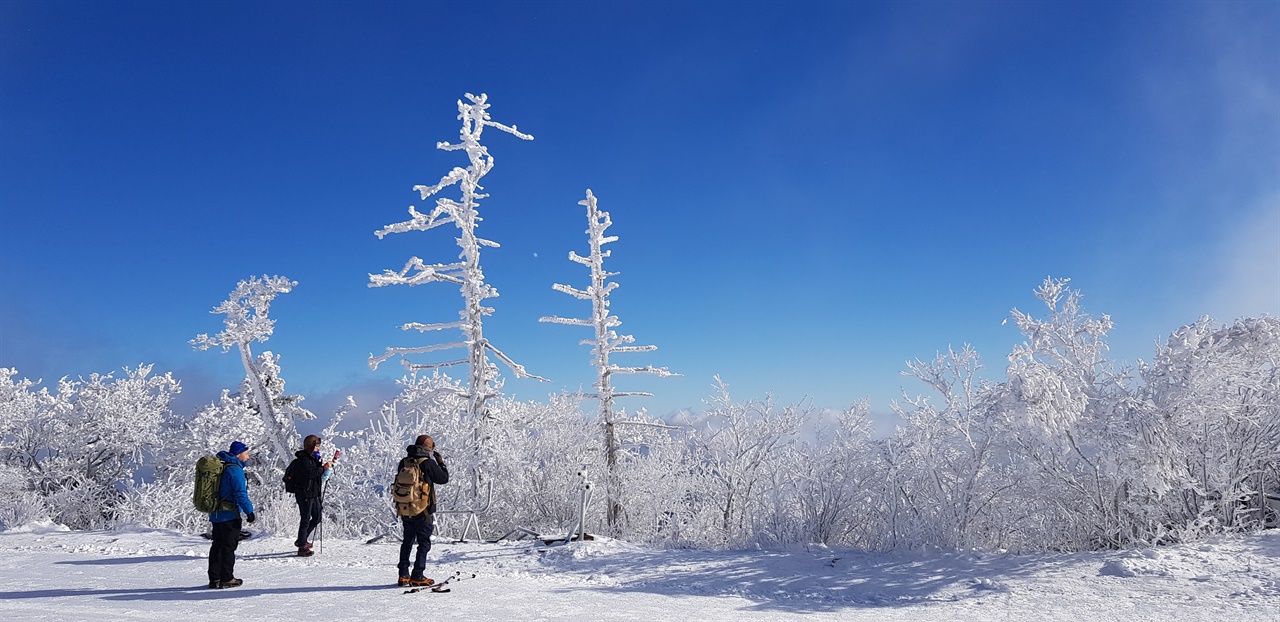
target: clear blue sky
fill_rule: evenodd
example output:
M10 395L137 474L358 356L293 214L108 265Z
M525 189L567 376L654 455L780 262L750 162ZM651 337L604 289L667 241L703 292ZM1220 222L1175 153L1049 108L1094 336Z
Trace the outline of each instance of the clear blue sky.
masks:
M592 381L585 329L537 323L540 315L584 315L589 306L550 289L555 282L584 286L587 272L565 256L586 250L583 194L591 187L615 222L613 307L628 332L660 349L618 362L670 366L682 378L621 378L618 387L658 393L626 402L661 414L702 403L718 373L741 399L765 395L839 408L865 396L881 414L902 389L921 390L898 375L905 361L971 342L996 378L1019 334L1001 323L1011 307L1036 308L1031 291L1047 276L1071 277L1091 312L1112 314L1115 359L1149 358L1158 340L1204 313L1222 320L1280 310L1280 2L932 2L212 3L4 2L0 8L0 364L45 381L150 362L184 381L184 406L206 402L243 375L237 356L192 351L187 340L222 326L209 310L250 275L283 274L300 283L271 308L278 330L266 347L279 353L288 388L322 411L350 392L368 406L402 370L392 363L370 372L368 353L431 341L396 329L400 323L453 321L460 299L451 286L368 289L367 274L400 268L411 255L447 262L457 253L448 229L377 239L372 232L424 204L410 188L434 182L465 158L433 147L458 136L455 102L466 92L489 94L494 119L535 135L533 143L487 132L496 167L486 178L480 234L503 245L482 255L487 280L501 292L485 330L492 342L552 384L508 381L507 392L528 400Z

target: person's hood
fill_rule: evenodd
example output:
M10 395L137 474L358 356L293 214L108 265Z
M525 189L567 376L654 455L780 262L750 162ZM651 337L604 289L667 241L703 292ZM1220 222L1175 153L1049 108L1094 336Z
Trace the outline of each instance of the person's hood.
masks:
M432 456L432 452L426 448L415 444L407 447L407 452L409 457L428 457Z
M224 462L229 463L236 464L242 467L245 467L245 462L241 461L237 456L226 451L222 451L217 454L217 458Z
M299 450L295 452L295 457L300 458L317 458L313 452L308 452L305 450Z

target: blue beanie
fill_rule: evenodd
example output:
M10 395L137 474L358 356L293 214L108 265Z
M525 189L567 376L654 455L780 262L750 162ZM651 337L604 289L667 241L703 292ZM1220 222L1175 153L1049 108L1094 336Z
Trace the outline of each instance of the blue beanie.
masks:
M238 455L248 450L248 446L243 443L239 441L233 441L230 446L229 453L233 455Z

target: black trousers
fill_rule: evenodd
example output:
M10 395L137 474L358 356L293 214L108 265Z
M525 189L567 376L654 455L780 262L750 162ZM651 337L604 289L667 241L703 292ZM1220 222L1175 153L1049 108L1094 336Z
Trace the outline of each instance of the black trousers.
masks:
M212 543L209 555L209 581L228 581L234 578L235 551L238 546L242 522L240 517L229 521L212 523Z
M415 579L420 579L424 577L427 555L431 546L430 539L433 529L433 525L430 515L425 512L417 517L403 517L404 536L400 550L400 557L398 567L400 576L410 576ZM409 575L410 557L415 541L418 546L413 565L413 573Z
M320 497L308 499L298 496L296 499L298 504L300 519L297 537L294 546L300 548L307 544L309 536L322 521L322 506Z

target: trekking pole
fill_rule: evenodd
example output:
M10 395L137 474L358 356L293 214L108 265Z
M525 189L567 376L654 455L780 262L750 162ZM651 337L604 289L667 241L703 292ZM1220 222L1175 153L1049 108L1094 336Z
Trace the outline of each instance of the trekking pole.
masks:
M322 484L320 499L320 506L321 520L318 526L318 552L323 555L324 519L324 499L327 486L328 478L325 478ZM341 451L336 449L330 463L330 470L340 456Z

